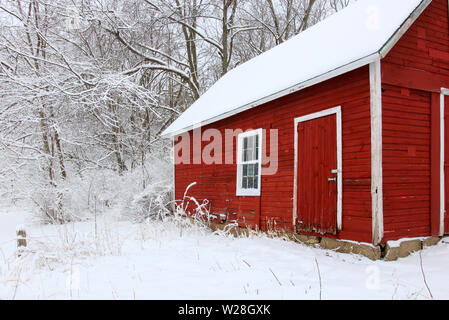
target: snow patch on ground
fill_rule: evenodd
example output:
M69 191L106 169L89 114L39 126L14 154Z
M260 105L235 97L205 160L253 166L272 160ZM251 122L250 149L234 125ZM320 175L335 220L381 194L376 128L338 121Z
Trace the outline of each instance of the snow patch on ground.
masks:
M0 299L239 299L320 299L320 285L317 267L318 262L322 280L322 299L430 299L430 295L424 283L420 266L419 253L395 262L372 261L359 255L341 254L327 250L311 248L295 243L254 234L249 237L235 238L224 233L216 234L201 226L193 226L184 221L171 221L136 224L120 220L120 216L97 217L97 221L80 222L61 226L40 225L32 222L30 214L16 209L0 211ZM449 299L447 268L449 264L449 241L444 241L437 246L425 249L422 254L424 271L432 294L437 299ZM19 259L16 254L15 231L17 225L25 225L29 239L29 247Z

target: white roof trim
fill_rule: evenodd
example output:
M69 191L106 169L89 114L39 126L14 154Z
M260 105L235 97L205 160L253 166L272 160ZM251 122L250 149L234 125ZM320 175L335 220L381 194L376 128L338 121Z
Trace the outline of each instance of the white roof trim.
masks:
M413 24L416 20L424 11L433 0L423 0L423 2L414 10L410 16L402 25L397 31L389 40L380 51L381 58L384 58L408 30Z
M161 136L175 136L194 129L203 126L225 119L237 114L248 110L277 99L320 83L359 68L380 59L379 52L374 54L324 74L281 91L272 95L270 95L254 102L243 106L237 109L227 112L203 122L194 124L172 133L164 134Z
M203 126L225 119L234 115L253 108L295 92L322 82L359 68L381 59L386 56L389 52L406 32L432 1L433 0L421 0L417 5L395 31L381 47L376 49L374 53L358 59L349 63L338 67L325 73L321 74L277 92L263 97L252 102L222 113L200 122L190 123L181 129L171 130L173 124L162 133L163 137L175 136L199 126ZM385 0L374 0L367 2L370 0L360 0L355 3L372 3L374 5L380 2L385 5ZM395 0L398 3L403 1ZM230 71L232 72L238 68Z

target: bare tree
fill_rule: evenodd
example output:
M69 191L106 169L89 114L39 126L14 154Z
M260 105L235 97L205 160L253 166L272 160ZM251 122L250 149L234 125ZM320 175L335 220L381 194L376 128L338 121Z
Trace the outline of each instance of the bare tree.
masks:
M176 117L197 99L216 81L236 66L291 38L319 21L329 14L347 5L349 0L131 0L124 1L108 0L3 0L0 4L0 178L0 188L21 181L31 189L44 195L45 201L33 199L42 210L58 220L64 220L63 196L69 191L63 188L92 170L108 170L120 176L139 169L142 189L148 184L146 164L168 146L158 136Z
M348 6L351 1L352 0L329 0L329 4L332 9L336 12Z

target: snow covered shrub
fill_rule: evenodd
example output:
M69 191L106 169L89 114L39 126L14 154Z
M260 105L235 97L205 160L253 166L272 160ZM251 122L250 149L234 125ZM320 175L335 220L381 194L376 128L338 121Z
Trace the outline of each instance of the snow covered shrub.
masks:
M163 218L172 214L172 187L164 183L159 184L151 184L142 192L134 196L131 200L125 214L133 220L139 222L146 220L152 220L160 218Z
M41 181L35 182L32 188L31 199L37 210L37 218L45 223L54 223L59 224L67 222L79 221L91 217L118 209L122 216L135 222L139 222L150 219L172 215L172 166L168 160L155 158L147 162L144 167L138 166L121 174L116 171L108 169L102 169L86 170L77 175L72 175L63 180L59 181L57 186L50 186Z
M36 188L35 184L30 182L30 177L36 174L36 170L35 167L28 166L17 164L16 161L12 160L0 151L0 206L19 206L22 208L29 208L31 204L29 200L31 194Z
M45 223L60 224L66 223L74 220L74 214L70 207L70 190L65 188L61 188L49 186L50 187L42 188L36 191L32 197L34 202L38 209L38 214L36 215L38 219Z
M188 233L190 234L200 232L203 234L212 233L219 236L226 237L251 237L259 232L248 229L247 232L240 233L238 227L237 221L230 220L222 229L211 230L211 223L219 221L221 215L211 212L211 203L206 199L200 202L194 197L188 195L190 190L195 187L197 183L193 182L186 189L182 199L176 201L174 216L166 225L174 225L179 231L181 238L184 233Z
M83 177L78 185L84 186L83 195L83 201L88 211L92 213L99 212L104 212L104 210L118 206L123 199L123 194L128 190L134 187L125 183L126 177L120 175L116 172L111 170L104 169L102 170L95 170L84 173Z
M196 198L187 195L190 189L198 183L194 182L195 183L190 184L186 189L182 200L178 200L175 206L175 215L179 217L189 217L197 221L206 222L210 222L213 215L210 212L210 202L206 199L200 204Z
M160 160L154 160L148 167L146 171L148 173L145 183L146 187L143 191L132 194L128 192L127 196L122 207L122 215L135 222L140 222L148 220L162 219L173 214L172 208L173 204L172 172L170 163L168 161ZM129 182L130 184L134 184L139 180L135 173L128 178L131 178ZM137 175L141 174L137 171Z
M124 199L122 195L126 193L123 181L125 178L113 171L104 169L100 170L85 171L82 175L71 176L64 180L59 182L58 187L37 185L32 195L32 199L37 208L37 213L36 218L45 223L55 223L60 224L68 222L84 220L90 216L105 212L105 210L118 206ZM126 188L131 189L128 185Z

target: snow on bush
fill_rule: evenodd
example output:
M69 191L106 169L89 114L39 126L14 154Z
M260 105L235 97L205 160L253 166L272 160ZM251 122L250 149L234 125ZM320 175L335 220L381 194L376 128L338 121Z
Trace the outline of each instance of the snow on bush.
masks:
M173 214L173 193L171 164L165 161L156 161L152 163L152 169L145 184L147 185L144 190L140 192L128 193L125 198L121 209L123 216L124 216L135 222L141 222L147 220L163 219L163 218ZM135 184L136 179L131 179L130 182Z
M158 183L151 184L142 192L132 197L129 201L128 205L123 209L124 215L137 222L141 222L147 220L161 219L172 214L172 187L164 182L156 182Z
M37 208L36 217L40 220L45 223L61 224L75 220L76 220L76 211L73 210L72 204L77 203L72 201L73 190L59 186L60 187L52 186L43 187L35 191L31 197Z
M183 199L177 201L175 208L175 212L176 216L183 217L189 217L195 220L201 221L205 221L210 222L211 216L209 202L206 198L201 204L193 197L188 195L189 190L197 184L196 182L192 182L186 189L184 193ZM194 206L191 210L191 203Z
M85 171L81 175L69 177L55 186L36 185L31 196L32 201L37 209L36 216L41 222L59 224L74 221L81 221L87 219L111 209L118 209L123 216L137 222L150 218L162 217L171 214L172 184L172 167L168 160L162 159L154 159L146 164L144 168L139 167L121 174L108 169Z

